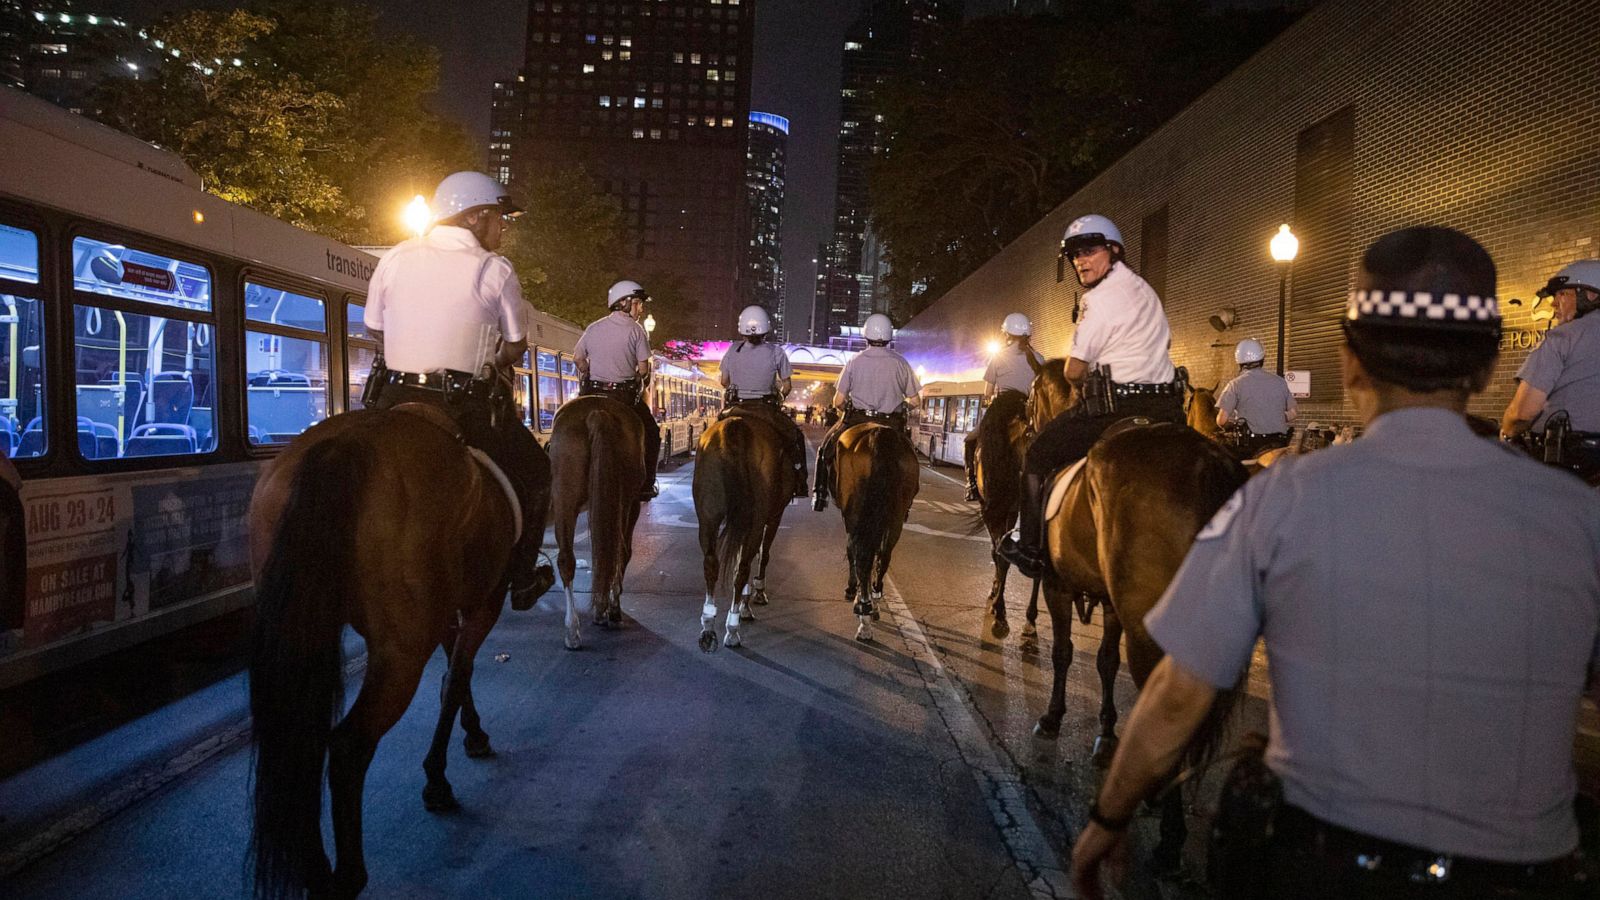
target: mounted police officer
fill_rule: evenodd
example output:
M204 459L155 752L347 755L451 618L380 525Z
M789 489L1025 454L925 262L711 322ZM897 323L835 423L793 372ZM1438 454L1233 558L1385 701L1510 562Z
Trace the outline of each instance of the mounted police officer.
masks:
M1297 406L1287 382L1280 376L1263 368L1265 356L1263 345L1254 338L1246 338L1236 346L1235 359L1241 372L1223 388L1218 399L1217 425L1223 429L1232 426L1243 433L1237 448L1244 458L1252 458L1265 450L1288 445L1290 426L1297 416Z
M870 421L884 422L904 433L908 427L906 410L921 403L921 386L915 372L903 356L888 347L894 332L892 322L885 314L871 314L862 326L868 346L846 363L838 379L833 405L844 410L843 418L834 424L824 439L817 456L813 509L819 512L826 509L832 461L839 435L849 428Z
M608 315L590 324L579 339L574 351L574 361L581 375L580 396L599 395L611 397L633 410L643 424L644 456L647 473L646 483L639 499L647 502L659 495L656 478L661 442L659 426L643 396L650 370L651 351L647 332L639 322L643 308L652 298L637 282L623 280L609 288L607 299Z
M983 376L986 385L983 401L988 408L984 416L1022 416L1033 381L1045 359L1031 347L1032 322L1023 313L1015 312L1005 316L1001 331L1006 335L1005 344L990 359ZM965 500L979 501L973 452L976 443L977 429L972 429L964 440L964 459L967 481Z
M735 344L724 354L720 366L720 382L728 390L727 404L719 419L731 415L753 415L769 423L789 442L795 476L795 498L807 497L806 456L805 438L799 427L783 409L783 400L792 390L792 369L783 345L766 341L771 331L770 315L760 305L750 305L740 313L736 331L745 339Z
M1575 899L1596 896L1579 860L1572 747L1582 694L1600 695L1600 569L1600 502L1581 484L1471 431L1464 416L1469 396L1489 383L1501 334L1494 263L1480 245L1453 229L1418 227L1387 234L1366 250L1344 322L1343 384L1367 430L1361 440L1275 465L1240 489L1199 533L1182 567L1144 624L1166 653L1142 691L1102 792L1074 849L1073 870L1082 897L1100 897L1099 866L1117 850L1138 802L1173 773L1183 747L1205 718L1217 693L1237 685L1260 635L1270 658L1271 745L1232 778L1223 808L1266 812L1253 818L1225 813L1214 830L1219 897Z
M1025 455L1022 508L1017 539L1005 538L999 551L1028 577L1037 578L1044 568L1042 546L1044 492L1053 473L1083 458L1105 430L1124 418L1143 417L1155 422L1185 422L1181 392L1170 356L1170 328L1160 299L1152 288L1125 264L1122 235L1112 221L1101 215L1086 215L1071 222L1064 235L1060 253L1071 261L1080 284L1087 289L1064 375L1074 388L1078 404L1043 428Z
M540 475L548 478L550 460L518 416L504 382L508 369L526 353L526 305L511 263L495 253L500 245L504 220L521 214L503 185L486 175L468 171L451 174L439 184L430 206L435 223L424 235L400 243L383 256L373 274L363 316L366 327L380 343L380 357L369 380L366 406L383 410L402 403L419 402L442 408L461 430L465 442L483 451L506 474L523 506L525 523L538 520L531 508ZM513 607L525 610L554 583L551 567L536 564L543 535L524 529L513 552L509 572Z
M1592 315L1600 306L1600 260L1580 260L1561 269L1539 292L1540 297L1554 297L1557 320L1563 323L1547 332L1544 342L1531 353L1515 376L1519 384L1501 422L1501 437L1507 440L1516 439L1535 426L1544 432L1544 459L1574 470L1588 479L1600 474L1600 315Z

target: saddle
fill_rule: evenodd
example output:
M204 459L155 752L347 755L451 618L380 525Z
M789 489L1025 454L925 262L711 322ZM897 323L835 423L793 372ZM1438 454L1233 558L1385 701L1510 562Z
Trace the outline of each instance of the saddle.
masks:
M1044 509L1044 522L1058 514L1063 504L1068 490L1087 462L1086 456L1054 474L1051 480ZM1144 417L1129 417L1113 424L1102 433L1096 444L1129 430L1152 425L1153 421Z
M513 512L514 525L512 538L513 543L520 538L524 525L524 513L522 504L508 475L485 452L467 443L464 432L459 423L440 407L423 402L410 402L392 406L392 411L404 413L418 417L449 435L452 439L463 446L477 463L501 487Z

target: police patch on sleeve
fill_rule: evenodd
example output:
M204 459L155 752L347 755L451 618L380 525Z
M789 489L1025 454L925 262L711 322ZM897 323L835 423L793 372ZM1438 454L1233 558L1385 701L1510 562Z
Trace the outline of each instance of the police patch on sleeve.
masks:
M1195 540L1200 541L1212 539L1222 536L1226 533L1238 512L1243 508L1243 489L1241 488L1230 497L1196 536Z

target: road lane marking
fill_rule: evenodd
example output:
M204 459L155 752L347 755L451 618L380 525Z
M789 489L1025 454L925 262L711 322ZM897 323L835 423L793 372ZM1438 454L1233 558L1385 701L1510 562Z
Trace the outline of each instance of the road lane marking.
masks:
M909 523L903 526L903 530L920 534L938 537L979 542L988 545L990 541L986 534L967 534L938 530L916 523Z
M979 726L965 693L955 676L948 673L919 623L899 593L891 577L885 577L883 604L894 620L946 730L977 783L1003 841L1032 896L1041 900L1068 900L1077 896L1072 889L1069 877L1051 843L1028 807L1025 788L1019 773L996 752L983 728Z

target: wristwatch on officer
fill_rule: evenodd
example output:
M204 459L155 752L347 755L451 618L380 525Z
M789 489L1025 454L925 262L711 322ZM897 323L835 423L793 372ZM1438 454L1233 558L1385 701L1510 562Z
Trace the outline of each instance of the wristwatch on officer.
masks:
M1109 832L1118 833L1126 831L1131 822L1131 818L1113 819L1105 815L1100 807L1099 799L1097 797L1089 809L1088 816L1089 821Z

